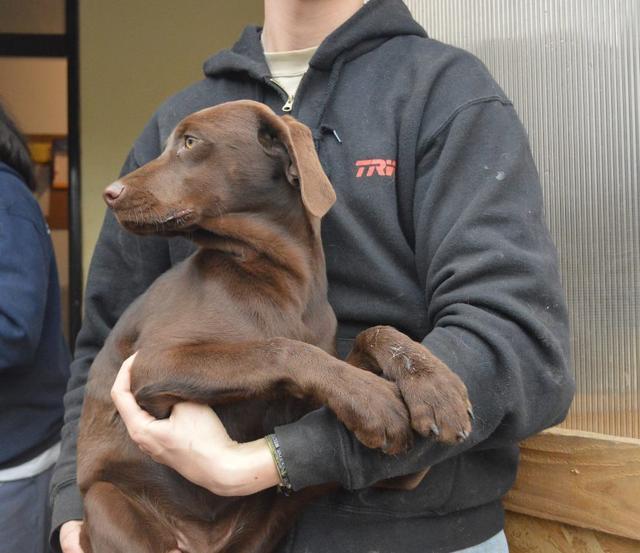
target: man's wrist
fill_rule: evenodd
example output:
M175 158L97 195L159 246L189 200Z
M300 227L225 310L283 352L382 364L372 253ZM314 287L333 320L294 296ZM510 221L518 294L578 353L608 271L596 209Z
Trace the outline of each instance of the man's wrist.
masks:
M280 446L279 440L276 434L270 434L264 438L269 449L279 475L279 487L280 491L287 495L289 494L292 488L287 469Z
M59 531L62 525L73 520L83 520L83 501L78 487L75 481L71 481L63 486L57 486L52 493L52 514L50 538L50 544L55 552L61 551Z
M215 494L229 496L242 496L249 495L280 484L280 476L268 446L264 438L250 442L239 443L230 449L224 456L224 465L221 470L221 478L217 478L217 482L207 487Z

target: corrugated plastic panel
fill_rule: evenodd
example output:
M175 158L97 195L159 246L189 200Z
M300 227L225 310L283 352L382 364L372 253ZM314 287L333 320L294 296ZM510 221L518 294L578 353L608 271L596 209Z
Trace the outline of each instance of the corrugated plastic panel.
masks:
M640 438L640 187L640 0L406 0L407 5L433 38L465 48L482 59L514 102L528 131L544 189L548 222L559 250L564 281L570 305L573 330L574 369L579 391L565 426L577 429Z

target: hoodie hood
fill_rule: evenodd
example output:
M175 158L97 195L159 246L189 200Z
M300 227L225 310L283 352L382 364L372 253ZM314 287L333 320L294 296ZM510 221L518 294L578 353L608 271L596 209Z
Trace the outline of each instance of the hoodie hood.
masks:
M350 18L333 32L325 38L310 61L310 66L325 71L331 69L337 58L342 57L347 61L362 55L390 39L402 35L427 36L426 32L413 18L410 12L402 0L370 0ZM203 66L205 75L209 77L231 73L243 73L260 80L269 76L269 70L264 56L260 38L262 27L247 26L237 43L230 49L221 52L208 59Z

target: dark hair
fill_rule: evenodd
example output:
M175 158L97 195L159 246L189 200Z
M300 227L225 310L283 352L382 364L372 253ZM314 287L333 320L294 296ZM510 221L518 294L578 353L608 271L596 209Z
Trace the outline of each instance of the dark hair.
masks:
M19 173L27 186L33 191L36 189L36 182L32 163L26 141L14 122L6 112L0 103L0 160Z

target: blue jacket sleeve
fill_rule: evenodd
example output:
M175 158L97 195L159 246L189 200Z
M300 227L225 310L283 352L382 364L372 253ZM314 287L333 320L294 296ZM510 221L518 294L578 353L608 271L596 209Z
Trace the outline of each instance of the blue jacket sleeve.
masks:
M42 229L37 228L33 221L23 215L13 214L6 210L0 210L0 371L18 369L32 362L39 343L45 311L50 261L49 255L43 245Z

